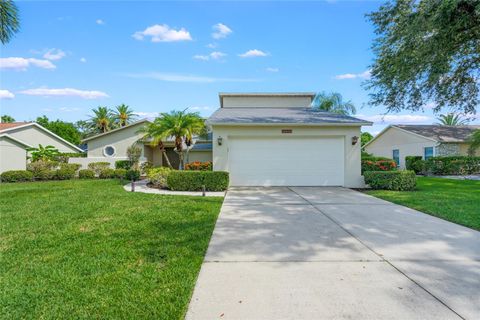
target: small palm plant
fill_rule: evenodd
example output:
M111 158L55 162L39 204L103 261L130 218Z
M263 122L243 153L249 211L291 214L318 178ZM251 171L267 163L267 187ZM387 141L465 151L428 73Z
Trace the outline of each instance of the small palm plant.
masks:
M91 109L94 114L93 116L90 116L89 123L90 126L101 133L104 133L110 130L112 125L113 121L112 113L110 109L106 107L99 106L97 109Z
M32 162L41 161L52 161L56 159L60 154L60 152L54 146L48 145L44 147L43 145L39 144L40 145L36 148L27 148L27 151L29 151L31 155L31 160Z
M125 104L120 104L122 105L117 106L115 111L113 113L113 118L115 122L119 127L123 127L127 125L137 118L133 111L129 106Z
M453 113L447 113L449 114L444 114L440 115L437 119L439 122L437 123L441 125L452 126L457 126L464 125L468 124L469 120L462 117L461 115Z
M314 98L312 103L312 107L317 110L322 111L330 112L345 115L356 114L356 109L354 105L351 101L343 101L342 95L338 93L326 93L318 93Z

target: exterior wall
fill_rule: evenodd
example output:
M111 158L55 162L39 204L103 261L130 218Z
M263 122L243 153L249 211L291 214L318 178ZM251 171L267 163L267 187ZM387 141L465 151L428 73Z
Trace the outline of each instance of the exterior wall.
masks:
M188 162L193 162L198 161L203 162L212 161L212 152L211 150L209 151L192 151L189 153L189 157Z
M470 145L467 143L460 143L459 146L459 153L462 155L468 155L468 150ZM475 153L475 156L480 156L480 148L478 148Z
M448 156L461 155L460 150L460 144L456 143L441 143L436 147L435 151L435 155L438 156ZM466 154L467 153L463 154L466 155Z
M311 97L305 96L306 97L299 96L295 97L283 96L262 97L248 96L243 97L239 96L237 97L223 97L223 108L246 107L261 107L265 108L270 107L274 108L291 107L302 107L300 108L310 107L311 101L312 101Z
M367 146L365 147L365 151L374 155L374 156L378 156L392 158L393 154L392 153L394 149L398 149L400 154L400 168L405 170L405 156L424 156L424 147L434 147L438 144L436 142L404 131L393 127L391 127L375 140Z
M71 146L64 142L33 125L13 130L7 132L9 135L34 147L38 147L39 143L44 146L51 145L58 149L61 152L80 152L76 149L71 147Z
M361 137L360 127L356 126L352 127L342 127L338 126L334 127L295 126L286 128L279 126L213 126L213 166L215 171L229 171L228 164L228 158L229 138L233 136L238 137L280 137L286 134L281 133L281 129L292 129L292 133L288 136L339 136L344 137L345 145L345 150L344 172L345 172L344 183L344 187L364 187L364 181L361 175L360 141L356 145L352 145L351 140L353 136ZM223 141L221 146L218 145L217 139L220 135ZM299 156L296 153L293 157ZM295 162L295 157L291 159Z
M0 173L11 170L26 170L26 159L27 153L25 147L18 144L13 141L7 138L0 138Z

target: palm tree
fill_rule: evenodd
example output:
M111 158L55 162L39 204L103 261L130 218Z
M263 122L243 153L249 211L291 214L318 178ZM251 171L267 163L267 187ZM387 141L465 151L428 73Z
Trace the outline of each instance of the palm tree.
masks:
M137 117L129 106L124 104L120 104L122 105L117 106L115 111L113 113L113 117L114 121L119 125L117 126L123 127L127 125L133 120Z
M158 146L163 157L166 161L169 168L173 169L173 168L167 155L164 142L163 143L164 139L168 138L166 131L160 118L156 118L153 122L147 124L138 131L144 134L143 139L151 139L150 145L154 147Z
M461 115L453 113L450 113L446 114L442 114L436 119L440 122L437 123L441 125L452 126L456 126L465 125L468 123L468 119L463 118Z
M20 24L18 14L18 9L15 3L11 0L2 0L0 3L0 40L4 45L10 41L14 34L18 32L20 28Z
M97 109L91 109L94 114L93 116L90 116L89 123L89 125L102 133L104 133L110 130L111 129L111 125L113 121L112 118L112 113L110 109L106 107L99 106Z
M318 109L316 110L341 114L343 115L356 114L356 109L354 105L351 101L343 101L342 95L338 93L330 93L328 94L323 92L317 94L314 98L312 104L313 108Z

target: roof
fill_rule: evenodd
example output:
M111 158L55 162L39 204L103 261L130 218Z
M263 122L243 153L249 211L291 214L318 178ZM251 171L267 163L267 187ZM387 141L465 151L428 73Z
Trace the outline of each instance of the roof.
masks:
M212 144L211 142L209 143L198 143L194 144L193 149L192 147L191 151L208 151L212 150Z
M243 108L221 108L215 111L207 121L208 125L283 125L287 124L292 125L371 125L373 123L349 116L328 112L318 111L311 108L259 108L245 107Z
M118 128L93 136L86 138L82 140L82 143L92 140L117 132L131 127L144 122L151 122L149 119L145 118L127 125L123 127Z
M27 127L34 126L45 132L50 135L66 144L79 152L84 152L84 150L83 150L77 146L66 140L54 133L35 122L22 122L18 123L17 121L16 125L8 126L6 128L2 127L0 127L0 132L2 133L6 133L18 129Z
M424 137L432 139L439 142L463 142L467 141L470 136L475 130L480 129L480 125L451 126L437 125L393 125L393 126L410 132Z
M4 130L16 127L25 125L29 123L30 122L14 122L10 123L0 123L0 132Z
M311 101L317 94L313 92L247 92L243 93L235 92L219 92L220 107L223 108L223 98L226 97L310 97Z
M4 138L9 139L20 144L25 147L30 148L32 148L32 146L24 142L23 141L9 135L10 134L3 133L1 135L0 133L0 138Z

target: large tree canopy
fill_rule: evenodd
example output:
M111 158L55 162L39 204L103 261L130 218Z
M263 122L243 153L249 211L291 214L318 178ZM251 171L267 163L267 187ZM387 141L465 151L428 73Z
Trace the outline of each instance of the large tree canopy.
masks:
M375 58L371 70L371 77L366 83L366 87L371 90L371 105L385 105L389 111L409 110L413 111L422 110L427 103L434 104L434 111L438 112L444 108L465 113L474 113L479 103L480 69L480 0L398 0L388 2L380 7L379 10L368 15L369 19L373 22L377 36L373 44Z
M65 122L60 120L50 121L45 115L37 118L35 122L59 136L75 145L80 145L81 135L79 131L73 123Z

